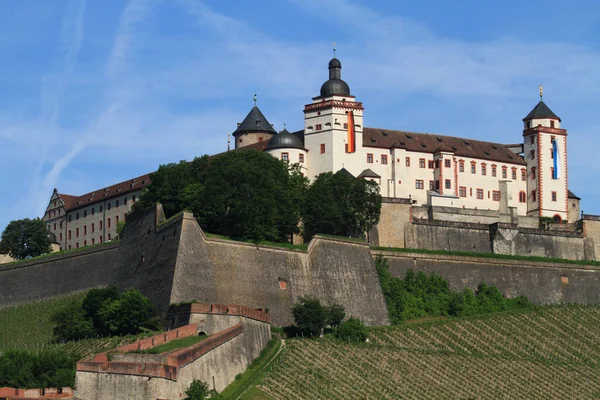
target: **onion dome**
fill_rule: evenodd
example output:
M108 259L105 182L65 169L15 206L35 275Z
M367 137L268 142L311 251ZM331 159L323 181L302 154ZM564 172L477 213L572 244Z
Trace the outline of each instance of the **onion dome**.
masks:
M335 95L340 96L350 96L350 89L347 83L341 79L341 62L335 57L330 60L328 68L329 70L329 80L325 82L322 86L320 90L320 97L330 97Z
M281 149L289 149L291 148L304 150L304 145L298 137L284 129L279 133L275 135L269 140L267 145L266 150Z

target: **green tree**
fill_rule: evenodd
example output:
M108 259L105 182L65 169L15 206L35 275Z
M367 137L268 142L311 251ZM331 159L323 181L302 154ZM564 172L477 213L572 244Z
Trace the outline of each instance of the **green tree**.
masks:
M108 286L110 287L99 289L91 289L86 295L83 301L82 308L93 323L93 327L98 335L105 336L110 333L109 327L105 325L101 317L100 319L99 313L104 303L108 301L109 303L120 298L120 290L114 286Z
M37 256L51 252L50 242L46 225L39 217L34 219L24 219L11 221L2 234L0 241L0 253L7 254L16 259L23 259Z
M151 179L151 184L143 191L139 201L134 204L133 209L135 210L148 208L158 202L162 204L166 216L169 217L183 210L182 201L182 195L185 188L192 182L190 164L189 162L183 160L178 163L172 163L160 166L158 170L150 175Z
M365 342L367 338L369 333L368 329L361 320L353 317L350 317L348 320L343 322L336 330L336 336L340 339L345 341L360 342Z
M56 340L63 341L77 340L95 336L96 334L92 320L86 313L82 307L81 301L72 301L62 309L56 312L52 317L52 321L55 325L53 333Z
M213 390L210 390L208 384L205 382L200 380L194 379L190 385L190 386L185 392L187 397L183 400L204 400L215 395L217 393Z
M310 296L305 296L300 299L300 302L295 304L292 310L295 323L303 336L310 337L318 337L322 332L325 325L327 315L325 309L317 298Z
M343 236L352 236L361 235L372 228L379 220L382 199L379 193L379 186L374 181L353 178L343 171L339 171L334 174L330 172L319 175L309 188L303 205L302 218L304 226L305 240L309 240L315 233L322 233Z
M326 308L326 324L333 328L339 326L346 315L345 310L343 306L338 304L332 304Z
M102 325L106 327L111 334L120 335L135 334L144 329L154 330L159 328L159 323L156 317L156 310L148 298L143 295L136 289L129 289L122 294L119 299L111 301L104 301L98 313L98 317Z
M117 236L119 240L120 240L124 238L122 237L124 229L125 229L126 221L121 221L117 223Z

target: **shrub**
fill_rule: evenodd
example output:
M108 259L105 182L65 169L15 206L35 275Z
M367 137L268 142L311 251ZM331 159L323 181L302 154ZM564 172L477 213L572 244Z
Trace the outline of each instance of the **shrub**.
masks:
M326 308L326 324L333 328L338 327L345 317L345 311L344 307L338 304L333 304Z
M0 386L16 387L23 388L56 387L74 386L75 376L75 368L76 360L80 357L55 349L42 351L38 354L31 353L23 350L14 350L8 351L0 357Z
M92 289L87 293L82 305L83 309L91 319L97 334L104 336L109 334L110 332L107 326L105 326L99 316L99 312L104 302L109 301L118 300L120 297L120 291L114 286L110 286L102 289Z
M107 327L110 332L116 335L136 334L145 329L155 330L159 328L159 322L155 316L156 310L148 298L143 295L136 289L129 289L117 300L103 302L101 308L97 314L103 326Z
M72 301L63 308L52 315L52 321L55 325L53 332L55 339L61 341L79 340L80 339L92 337L96 335L92 321L83 309L80 301Z
M319 300L310 296L306 296L300 299L300 302L295 304L292 310L295 323L303 336L314 337L319 337L325 325L326 319L326 314L325 309L321 304Z
M203 381L194 379L190 385L190 387L184 393L188 396L183 400L204 400L217 394L214 390L210 390L208 384Z
M336 336L340 339L346 341L361 342L365 342L368 336L368 329L361 320L356 318L351 317L346 321L342 322L340 326L336 330Z

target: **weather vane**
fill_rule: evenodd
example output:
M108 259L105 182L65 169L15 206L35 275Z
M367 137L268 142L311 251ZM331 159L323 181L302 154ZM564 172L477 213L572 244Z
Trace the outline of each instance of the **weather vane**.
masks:
M256 107L257 101L257 96L255 92L253 99L254 100L254 104Z
M543 96L543 87L541 84L539 88L540 100L542 100Z
M333 56L335 59L336 55L336 43L334 40L333 45Z

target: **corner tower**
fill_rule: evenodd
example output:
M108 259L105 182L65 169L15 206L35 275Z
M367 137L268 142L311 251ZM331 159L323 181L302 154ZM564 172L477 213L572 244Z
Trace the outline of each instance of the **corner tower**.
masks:
M305 146L308 151L309 179L311 179L323 172L336 171L345 168L356 176L362 171L359 161L362 153L363 121L363 110L362 103L355 101L355 97L351 95L349 85L341 79L341 62L334 55L328 64L329 74L329 79L321 86L320 95L313 98L313 102L304 107L304 130Z
M531 216L548 217L552 218L556 221L568 221L568 182L567 159L567 130L560 127L561 119L544 103L542 90L540 86L540 101L523 120L524 124L524 158L527 163L527 214Z
M254 106L242 122L243 123L238 124L237 128L233 133L236 149L242 147L263 141L267 141L273 137L277 133L257 106L256 103L257 99L255 94L254 99Z

